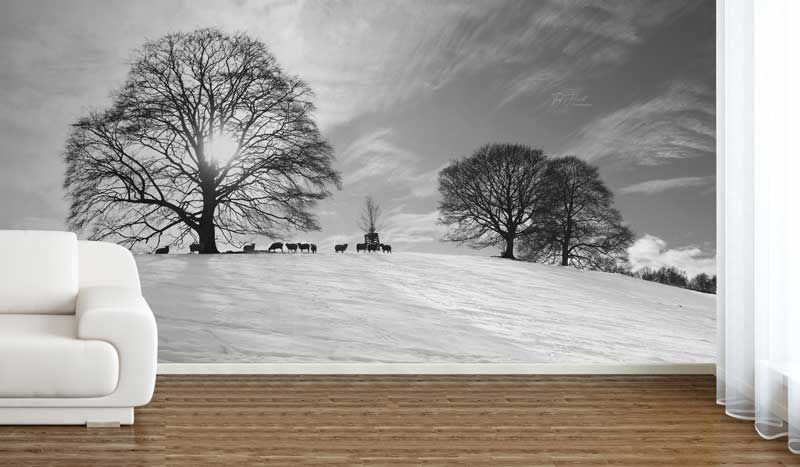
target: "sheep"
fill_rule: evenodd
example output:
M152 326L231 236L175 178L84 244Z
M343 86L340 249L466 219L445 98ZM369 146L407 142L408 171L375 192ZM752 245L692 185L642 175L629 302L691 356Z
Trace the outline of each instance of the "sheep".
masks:
M298 245L300 252L306 251L310 251L310 244L308 243L299 243Z
M198 243L193 243L189 245L190 253L199 253L200 251L200 244Z
M358 243L356 244L357 252L366 251L367 247L365 243Z
M380 247L383 253L392 253L392 249L391 245L383 244L381 244Z
M310 249L311 253L316 254L317 250L317 246L314 244L310 244Z
M155 252L153 253L158 254L169 254L169 251L170 247L168 246L167 246L160 248L156 248Z
M298 249L298 244L294 243L288 243L284 245L287 247L286 248L292 253L296 253Z
M243 252L246 253L254 253L255 251L255 243L251 243L249 244L245 244L243 247Z
M269 252L274 252L275 250L279 250L283 253L284 252L283 247L284 244L280 242L273 242L268 249Z
M338 244L336 245L335 246L335 252L338 253L344 253L348 246L348 244Z

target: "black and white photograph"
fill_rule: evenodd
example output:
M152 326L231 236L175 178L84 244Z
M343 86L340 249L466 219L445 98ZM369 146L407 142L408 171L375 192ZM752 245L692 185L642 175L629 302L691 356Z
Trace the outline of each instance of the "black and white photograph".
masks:
M708 363L716 356L716 214L715 1L705 0L575 0L129 1L3 1L0 16L0 229L71 231L81 239L113 242L131 251L158 327L158 361L164 363Z

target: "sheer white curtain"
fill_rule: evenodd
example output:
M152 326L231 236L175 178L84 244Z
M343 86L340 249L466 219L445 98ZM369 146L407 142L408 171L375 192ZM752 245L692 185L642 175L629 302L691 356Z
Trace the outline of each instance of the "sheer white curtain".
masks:
M717 390L719 404L725 404L728 415L755 421L756 431L765 438L788 436L789 450L800 454L800 140L800 0L718 0L718 237L719 290Z

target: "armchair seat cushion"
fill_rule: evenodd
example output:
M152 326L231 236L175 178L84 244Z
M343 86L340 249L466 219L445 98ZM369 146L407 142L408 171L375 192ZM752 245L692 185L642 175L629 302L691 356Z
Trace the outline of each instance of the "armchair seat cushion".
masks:
M93 339L78 339L76 315L0 314L0 398L74 398L107 396L116 390L119 379L119 356L114 346L105 341Z

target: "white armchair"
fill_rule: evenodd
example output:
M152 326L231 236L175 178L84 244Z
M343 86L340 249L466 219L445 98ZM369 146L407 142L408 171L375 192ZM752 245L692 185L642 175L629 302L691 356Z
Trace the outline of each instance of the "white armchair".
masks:
M157 330L154 316L142 296L136 265L131 252L113 243L78 241L73 233L32 231L0 231L0 424L133 424L133 407L148 404L154 391L157 360Z

